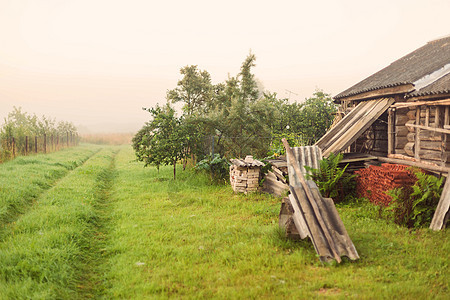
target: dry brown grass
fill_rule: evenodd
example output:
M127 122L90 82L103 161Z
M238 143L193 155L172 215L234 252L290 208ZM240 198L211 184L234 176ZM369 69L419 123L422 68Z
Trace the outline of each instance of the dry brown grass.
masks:
M81 142L86 143L96 144L111 145L124 145L131 144L132 139L134 135L134 133L100 133L96 134L82 134L81 137Z

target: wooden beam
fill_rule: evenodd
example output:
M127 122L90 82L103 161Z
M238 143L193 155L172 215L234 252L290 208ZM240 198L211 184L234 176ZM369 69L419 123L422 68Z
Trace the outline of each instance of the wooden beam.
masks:
M444 100L426 101L406 102L397 103L391 106L391 107L396 108L404 108L418 106L426 105L437 106L441 106L450 105L450 99L442 99Z
M441 108L440 106L436 106L435 111L435 126L433 127L438 128L440 127L440 120L441 120L440 116L441 112Z
M407 160L391 158L382 157L378 157L378 160L382 162L392 163L396 164L400 164L418 167L422 169L428 170L441 173L448 173L450 172L450 168L430 164Z
M415 159L420 160L420 154L419 156L420 150L420 128L419 128L416 126L415 129L415 140L414 151L414 155ZM419 125L420 125L420 106L417 106L416 111L416 120L415 125Z
M395 109L390 108L389 110L388 108L388 155L390 154L394 154L395 134Z
M412 97L408 97L407 100L408 101L431 101L439 99L448 98L449 94L450 93L438 93L440 94L426 95Z
M412 84L405 84L399 86L379 89L362 93L341 98L335 100L342 101L365 100L383 97L388 97L397 94L403 94L408 93L415 90L414 85Z
M447 151L446 147L447 143L447 134L442 133L441 138L441 163L444 167L446 165L447 161ZM446 126L448 125L450 120L448 119L450 118L449 113L449 106L445 106L444 114L444 118L443 125Z
M414 128L419 129L421 129L436 132L447 134L450 134L450 129L440 128L431 127L427 126L412 124L405 124L405 126ZM416 132L416 136L417 138L417 134Z

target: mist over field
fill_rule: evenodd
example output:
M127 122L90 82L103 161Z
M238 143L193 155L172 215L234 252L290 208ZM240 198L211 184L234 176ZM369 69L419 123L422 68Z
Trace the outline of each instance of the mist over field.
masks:
M0 35L2 42L0 53L0 123L15 106L31 114L42 115L74 123L81 132L136 132L150 116L140 108L166 102L166 91L174 88L181 77L178 70L187 65L198 65L199 69L209 71L213 83L218 83L239 72L240 64L251 51L257 58L254 73L266 90L277 93L278 97L300 102L311 96L317 88L334 95L430 40L448 34L450 2L444 0L428 1L379 1L372 3L357 1L284 1L277 3L266 1L230 1L225 4L206 1L169 1L165 2L143 1L82 1L50 0L46 1L0 0Z

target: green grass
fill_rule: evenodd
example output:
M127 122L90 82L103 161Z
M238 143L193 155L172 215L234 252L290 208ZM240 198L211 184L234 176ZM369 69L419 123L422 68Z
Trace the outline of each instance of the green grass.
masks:
M4 231L5 236L0 245L0 297L11 299L72 299L91 295L93 274L97 266L91 262L98 262L97 244L101 244L97 237L102 220L98 212L103 193L102 189L107 180L107 172L111 169L112 149L108 148L99 152L65 177L55 186L36 199L36 204Z
M80 165L96 152L98 149L91 146L78 146L80 147L66 149L46 155L42 154L31 156L23 156L15 159L15 160L0 164L0 241L4 227L15 219L18 215L23 213L32 202L41 194L55 184L55 182Z
M234 194L229 186L217 186L209 184L208 177L179 169L176 182L172 180L172 167L162 167L159 173L155 168L143 168L142 164L134 161L134 155L129 145L116 148L105 148L35 198L34 204L5 229L5 238L0 243L0 298L7 299L99 298L110 299L185 298L191 299L206 298L232 299L237 298L255 298L292 299L329 297L334 298L374 299L381 298L408 299L444 299L448 297L450 247L448 230L437 232L421 229L411 231L377 218L376 213L367 203L337 207L340 215L360 255L361 260L323 265L318 258L310 241L306 240L298 242L287 240L278 228L279 200L268 195L256 194L247 196Z
M285 239L278 229L277 222L280 205L278 200L266 195L253 195L248 197L233 194L230 187L210 186L206 177L196 176L189 172L180 172L177 182L171 181L171 168L162 168L159 174L154 168L143 169L141 164L130 161L134 158L129 151L122 151L117 158L117 176L114 187L113 225L109 237L106 298L186 297L185 298L304 298L327 296L342 298L446 298L448 291L449 268L448 264L450 245L447 231L434 232L424 229L411 232L368 214L368 207L340 207L339 211L350 235L362 259L354 262L346 260L340 265L322 265L309 241L293 242Z

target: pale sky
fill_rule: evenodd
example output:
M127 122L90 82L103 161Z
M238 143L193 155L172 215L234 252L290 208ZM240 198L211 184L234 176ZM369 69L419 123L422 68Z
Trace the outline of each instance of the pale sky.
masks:
M0 124L14 106L21 106L25 112L52 117L87 127L92 131L117 131L124 132L138 130L149 118L149 114L141 109L165 102L166 90L175 88L180 77L179 68L188 65L195 65L211 74L213 83L223 82L230 75L235 76L250 50L257 58L254 73L267 90L297 101L310 97L316 88L335 95L431 40L450 34L450 0L384 0L370 1L356 0L262 1L230 0L226 1L200 0L177 1L129 0L0 0Z

